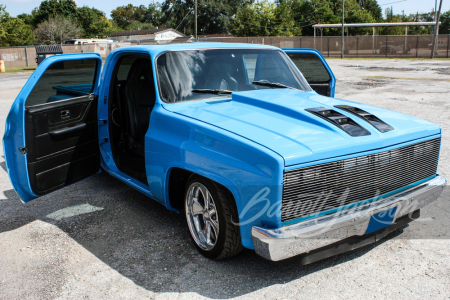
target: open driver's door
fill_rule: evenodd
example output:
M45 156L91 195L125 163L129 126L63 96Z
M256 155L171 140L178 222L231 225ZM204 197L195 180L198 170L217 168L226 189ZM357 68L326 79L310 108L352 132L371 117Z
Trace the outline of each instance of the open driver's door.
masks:
M290 58L301 72L310 85L318 94L329 97L334 97L335 93L335 86L336 80L334 75L326 61L320 52L314 49L282 49Z
M6 121L5 133L3 139L4 154L8 173L13 186L20 199L26 202L98 173L100 169L100 156L98 142L97 104L98 86L102 63L100 54L72 54L51 56L43 61L25 84L12 106Z

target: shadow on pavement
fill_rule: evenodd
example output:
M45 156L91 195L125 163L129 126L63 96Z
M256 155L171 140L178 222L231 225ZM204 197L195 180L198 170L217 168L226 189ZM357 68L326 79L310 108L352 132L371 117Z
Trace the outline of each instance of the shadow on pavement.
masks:
M171 212L161 205L109 175L103 173L25 204L21 203L12 189L3 192L6 199L0 201L0 232L13 230L38 219L56 225L77 242L108 265L143 288L155 292L193 292L206 297L217 298L229 298L247 294L272 285L281 284L295 280L307 275L362 256L381 243L373 244L360 249L305 266L300 265L294 261L280 262L270 262L258 256L251 250L246 250L237 257L223 261L212 261L200 255L191 241L183 215ZM45 216L67 207L86 203L104 209L98 211L66 218L56 221ZM402 231L396 231L381 242L398 235Z

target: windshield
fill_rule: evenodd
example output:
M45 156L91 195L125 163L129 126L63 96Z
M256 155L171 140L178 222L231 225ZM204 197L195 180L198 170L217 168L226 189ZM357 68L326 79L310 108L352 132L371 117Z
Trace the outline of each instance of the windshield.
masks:
M216 97L227 97L227 92L233 92L276 88L278 87L251 83L255 81L271 83L279 83L300 90L311 91L309 85L298 70L282 51L267 49L209 49L205 50L187 50L162 53L157 59L157 72L161 99L166 102L175 102L206 99ZM220 93L222 90L226 92Z

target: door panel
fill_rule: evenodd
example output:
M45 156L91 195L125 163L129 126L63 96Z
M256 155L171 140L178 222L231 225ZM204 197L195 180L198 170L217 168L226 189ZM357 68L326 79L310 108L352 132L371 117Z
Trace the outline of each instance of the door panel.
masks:
M97 125L96 108L97 104L93 97L81 97L70 100L67 100L53 104L47 104L34 107L28 107L25 111L25 124L27 140L27 145L33 145L29 150L28 159L39 159L45 156L74 147L81 144L94 141L97 137L96 129ZM62 113L70 113L68 117L62 116Z
M335 91L335 83L336 81L333 73L323 57L318 50L311 49L283 49L302 73L312 88L319 94L330 97L334 97Z
M93 96L85 96L52 103L25 108L25 119L26 141L28 150L27 161L31 188L38 195L42 195L83 178L91 176L98 172L100 161L99 151L97 143L98 138L97 131L97 99Z
M6 165L10 179L17 194L23 202L27 202L47 193L98 173L100 169L100 155L98 141L97 103L98 99L98 82L100 75L102 62L99 54L80 54L58 55L50 57L43 61L32 75L17 97L7 117L3 142Z

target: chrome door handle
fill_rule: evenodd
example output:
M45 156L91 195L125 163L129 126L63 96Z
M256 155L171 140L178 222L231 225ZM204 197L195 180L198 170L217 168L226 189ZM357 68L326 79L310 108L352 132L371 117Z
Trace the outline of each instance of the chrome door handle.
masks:
M61 118L66 118L70 117L70 110L63 110L65 111L61 111Z

